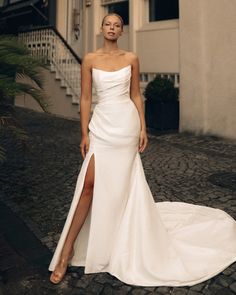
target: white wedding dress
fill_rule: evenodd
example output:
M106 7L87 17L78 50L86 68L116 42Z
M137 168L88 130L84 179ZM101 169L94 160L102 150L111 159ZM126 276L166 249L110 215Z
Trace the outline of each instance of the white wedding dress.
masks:
M138 145L140 129L140 122L137 110L129 95L131 69L130 65L116 71L110 72L99 69L92 69L93 82L98 96L98 103L95 108L89 125L90 147L82 166L78 179L72 204L57 247L48 270L53 271L57 263L82 191L85 175L91 156L94 155L95 165L95 178L93 200L87 217L74 245L75 254L71 262L72 266L85 266L85 273L109 272L125 283L144 286L190 286L206 280L221 272L236 260L236 221L223 210L181 202L159 202L155 203L146 180L138 151Z

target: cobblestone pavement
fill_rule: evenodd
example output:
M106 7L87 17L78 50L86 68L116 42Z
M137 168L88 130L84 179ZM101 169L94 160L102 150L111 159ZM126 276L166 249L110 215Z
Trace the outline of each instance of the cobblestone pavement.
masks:
M17 214L41 241L45 245L52 251L54 250L68 211L75 187L76 181L82 161L79 148L80 137L79 122L60 118L27 110L17 109L17 113L21 121L28 131L29 135L28 148L17 147L7 139L4 143L8 150L8 161L0 166L0 172L1 200ZM156 201L166 200L175 201L181 201L223 209L236 219L236 192L233 178L230 184L225 181L225 185L219 186L212 183L209 177L215 178L213 174L222 175L222 183L224 183L223 174L226 172L233 177L236 172L236 144L230 141L207 136L195 136L188 134L165 134L158 136L150 136L148 149L142 156L143 163L147 179ZM70 268L65 280L59 285L55 286L49 283L47 269L29 274L24 274L17 280L0 281L0 294L15 295L28 294L32 295L53 294L73 295L82 294L131 294L135 295L148 294L196 295L201 294L231 295L236 293L236 262L220 274L205 282L191 287L157 287L149 288L126 285L107 273L85 275L82 267L76 268Z

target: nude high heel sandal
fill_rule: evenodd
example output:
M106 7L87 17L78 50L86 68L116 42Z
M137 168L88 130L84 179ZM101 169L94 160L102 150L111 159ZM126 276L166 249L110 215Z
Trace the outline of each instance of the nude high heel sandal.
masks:
M63 258L60 259L57 265L54 270L51 274L50 278L50 282L54 283L52 284L57 284L61 282L63 279L66 273L68 265L69 265L74 255L74 251L72 251L72 252L68 258L67 260ZM59 267L60 271L56 269L58 269Z

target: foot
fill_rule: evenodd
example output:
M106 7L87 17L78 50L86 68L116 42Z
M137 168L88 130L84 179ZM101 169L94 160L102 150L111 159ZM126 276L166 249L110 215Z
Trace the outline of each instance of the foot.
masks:
M73 250L69 256L70 257L61 256L59 263L57 265L52 273L50 277L50 281L55 284L56 284L60 283L63 279L66 273L66 272L68 265L68 264L72 258L74 254Z

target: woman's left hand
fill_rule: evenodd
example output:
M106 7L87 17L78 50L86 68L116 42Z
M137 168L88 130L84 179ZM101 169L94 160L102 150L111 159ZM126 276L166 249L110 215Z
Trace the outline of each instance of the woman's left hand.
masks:
M141 152L142 153L145 149L147 145L148 141L146 130L141 130L140 134L139 143L139 152Z

